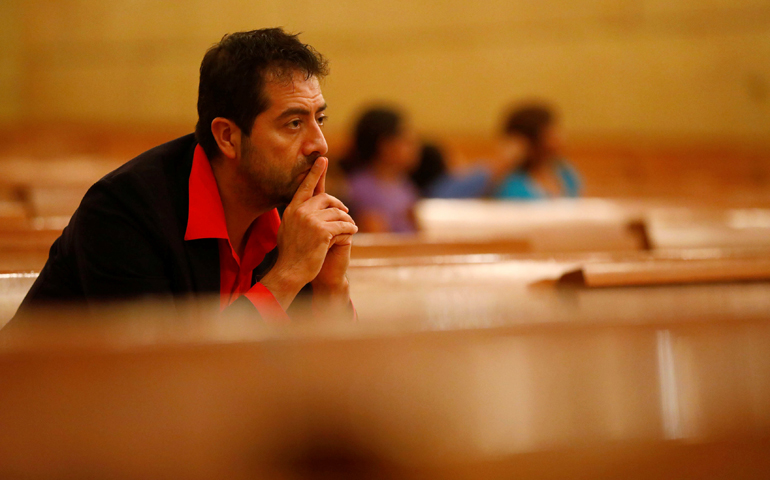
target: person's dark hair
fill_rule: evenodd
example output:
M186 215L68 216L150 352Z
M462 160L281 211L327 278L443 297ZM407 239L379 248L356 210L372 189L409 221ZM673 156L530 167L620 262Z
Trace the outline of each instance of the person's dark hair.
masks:
M521 135L530 143L530 153L519 168L521 170L528 170L540 160L542 145L543 134L547 128L555 122L556 117L552 109L545 104L539 103L532 103L511 108L505 118L502 134L511 136L514 135Z
M220 151L211 131L211 123L217 116L231 120L248 136L258 115L269 108L269 99L265 97L264 88L268 74L289 78L296 71L304 73L308 79L314 76L320 79L328 74L328 61L312 47L300 42L297 34L288 34L280 28L269 28L225 35L220 42L211 47L205 54L201 64L198 100L198 121L195 131L196 139L210 159L217 157Z
M416 170L411 175L411 179L420 191L423 196L426 196L428 190L435 180L436 180L447 172L446 164L444 160L444 156L440 148L433 144L427 143L422 146L420 157L420 161Z
M367 110L361 115L356 123L353 134L353 144L348 154L340 163L341 167L348 173L367 167L376 156L381 142L386 139L394 137L401 133L403 125L403 118L400 112L388 107L375 107Z
M528 139L534 145L539 145L544 130L553 123L555 116L552 110L547 106L543 104L530 104L511 109L506 117L503 133L507 135L521 135Z

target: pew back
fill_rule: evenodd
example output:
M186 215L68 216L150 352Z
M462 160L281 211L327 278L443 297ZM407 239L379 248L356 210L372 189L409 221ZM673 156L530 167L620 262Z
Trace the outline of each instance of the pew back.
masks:
M362 325L275 331L240 323L194 330L163 320L152 329L148 323L61 331L34 330L7 338L0 352L0 425L0 476L53 477L76 471L81 476L208 478L226 472L228 478L276 477L281 478L434 478L450 472L453 478L552 478L600 476L604 478L679 478L693 468L715 468L728 478L756 478L770 466L766 453L770 429L770 328L766 311L763 319L740 318L682 323L661 321L576 326L532 325L522 328L502 328L382 331Z
M0 273L0 330L12 318L24 298L32 285L37 278L37 273Z

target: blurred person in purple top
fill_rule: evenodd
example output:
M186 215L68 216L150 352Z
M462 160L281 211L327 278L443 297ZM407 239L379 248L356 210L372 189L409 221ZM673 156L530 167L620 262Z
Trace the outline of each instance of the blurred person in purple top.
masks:
M359 118L355 126L351 151L341 163L342 168L349 173L348 184L348 203L353 217L361 232L412 232L416 230L414 215L414 205L418 198L418 191L410 179L409 174L416 166L419 159L420 147L416 134L400 112L386 106L367 109Z

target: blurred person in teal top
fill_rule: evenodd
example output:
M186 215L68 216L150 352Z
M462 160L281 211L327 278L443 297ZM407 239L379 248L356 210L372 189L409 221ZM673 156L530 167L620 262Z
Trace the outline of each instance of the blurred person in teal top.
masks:
M506 117L503 130L503 143L521 144L523 140L525 147L525 154L514 170L503 179L495 192L495 197L514 200L534 200L561 197L579 197L582 189L579 174L574 168L562 155L563 141L560 127L552 110L544 104L528 104L512 109Z

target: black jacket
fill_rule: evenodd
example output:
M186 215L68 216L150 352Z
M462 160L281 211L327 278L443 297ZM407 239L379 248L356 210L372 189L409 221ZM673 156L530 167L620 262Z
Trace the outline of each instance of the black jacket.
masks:
M219 254L217 239L184 240L188 217L189 189L188 185L196 142L194 135L190 134L147 151L105 176L90 188L62 234L51 247L48 260L17 312L17 317L32 307L64 302L81 302L86 303L147 297L176 298L220 293ZM267 272L277 258L277 250L272 250L254 273L254 283ZM242 296L237 303L251 303Z

